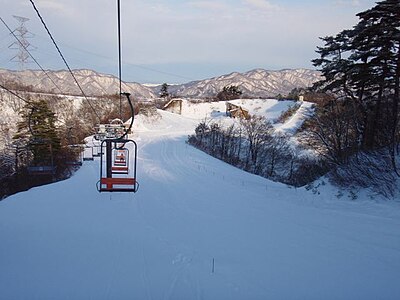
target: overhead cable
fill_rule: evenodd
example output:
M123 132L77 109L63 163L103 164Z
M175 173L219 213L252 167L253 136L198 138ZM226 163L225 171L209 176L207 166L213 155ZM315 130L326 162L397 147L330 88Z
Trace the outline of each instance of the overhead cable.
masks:
M92 105L86 95L81 86L77 80L71 69L68 64L61 51L49 30L34 2L35 1L31 0L30 1L40 20L44 27L62 59L73 78L75 82L79 88L82 94L88 102L88 103L100 121L101 121L101 119L97 112Z
M20 96L16 93L11 90L0 84L0 87L16 97L26 103L31 105L32 103L25 99Z
M122 119L122 74L121 76L122 73L121 68L122 70L121 63L121 23L120 4L120 0L117 0L117 4L118 32L118 57L119 61L118 65L119 69L119 89L120 109L120 119Z
M44 73L51 81L58 90L62 93L61 89L58 86L45 70L43 68L39 63L33 56L28 49L15 34L2 18L0 16L0 19L1 21L14 37L18 42L24 49Z

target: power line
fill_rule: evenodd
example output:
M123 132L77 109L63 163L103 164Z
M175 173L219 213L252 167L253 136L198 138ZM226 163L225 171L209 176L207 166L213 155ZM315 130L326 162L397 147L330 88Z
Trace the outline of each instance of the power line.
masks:
M149 67L132 63L131 62L122 60L123 65L128 65L137 68L145 70L152 72L166 75L186 80L194 81L198 79L185 76L170 72L163 71ZM61 42L58 44L62 44L68 48L84 53L101 58L106 59L110 61L114 61L114 58L112 58L108 56L97 53L83 49L78 48L74 46ZM42 38L44 38L39 35L38 36Z
M69 71L80 90L82 94L88 102L88 103L100 121L101 121L101 119L97 112L92 105L83 90L72 71L58 46L48 28L36 6L33 0L30 0L30 1L40 20L48 34L59 54Z
M0 84L0 87L16 97L26 103L30 105L32 104L32 103L25 99L20 96L16 93L11 90Z
M18 42L24 49L44 73L51 81L58 90L62 93L61 89L58 86L45 70L42 67L39 63L33 56L28 49L22 42L15 34L2 18L0 16L0 19L1 21L14 37Z

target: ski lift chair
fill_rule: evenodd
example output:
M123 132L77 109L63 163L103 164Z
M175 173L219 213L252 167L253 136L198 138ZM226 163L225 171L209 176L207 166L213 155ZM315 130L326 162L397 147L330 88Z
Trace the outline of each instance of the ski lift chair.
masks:
M112 119L109 124L106 125L106 138L109 139L115 139L123 135L126 129L121 119Z
M95 137L92 142L93 152L93 156L96 157L100 157L101 153L101 149L100 151L101 145L101 141L96 139Z
M94 138L99 141L101 141L105 139L107 135L106 124L100 124L95 127L95 131Z
M124 124L122 120L117 118L118 119L115 119L111 120L110 125L112 127L115 129L117 135L120 136L124 133L126 129Z
M126 148L122 148L124 149L115 149L114 152L114 165L119 166L126 166L128 165L129 157L129 150Z
M129 150L126 148L117 149L119 148L113 149L114 155L114 159L112 169L113 174L128 174L129 172L129 167L128 169L129 163Z
M136 192L139 186L136 177L137 146L136 142L130 139L105 139L101 145L101 153L103 154L100 158L100 179L97 184L97 188L99 192ZM116 166L112 158L113 153L117 158L119 152L124 150L124 156L126 153L129 158L129 151L127 151L129 147L133 148L131 159L127 158L126 161L126 166ZM118 148L117 144L124 144L123 148Z
M45 154L39 159L35 159L28 164L27 169L28 174L33 175L50 175L52 176L56 174L56 166L54 166L54 162L53 155L52 146L51 142L45 139L34 138L28 146L28 152L33 153L35 150L35 147L39 147L43 148L35 151L42 151L40 152Z
M68 145L69 150L69 155L67 155L66 160L66 164L72 166L80 166L82 165L83 153L82 149L83 150L81 145Z
M85 145L83 153L83 161L93 161L94 159L93 147L88 145Z

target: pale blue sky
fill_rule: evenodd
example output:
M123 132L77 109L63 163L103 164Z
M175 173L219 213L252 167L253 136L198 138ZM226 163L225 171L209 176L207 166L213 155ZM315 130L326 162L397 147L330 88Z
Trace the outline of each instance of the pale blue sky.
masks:
M175 83L206 78L236 71L245 71L255 68L275 69L292 68L312 68L310 60L316 57L315 50L319 42L318 37L334 34L357 23L356 13L372 7L375 1L365 0L328 0L324 1L308 0L301 1L285 0L214 0L169 1L153 0L121 0L123 25L123 79L129 81L158 83L163 82ZM101 72L117 74L116 0L35 0L36 4L72 68L90 68ZM44 68L60 69L64 68L52 45L28 0L0 0L1 8L1 17L13 28L18 27L13 15L28 17L27 27L36 36L29 40L37 48L32 53ZM0 23L0 67L14 69L18 68L18 64L8 61L16 53L7 46L14 41L4 26ZM38 68L33 64L29 64L29 68Z

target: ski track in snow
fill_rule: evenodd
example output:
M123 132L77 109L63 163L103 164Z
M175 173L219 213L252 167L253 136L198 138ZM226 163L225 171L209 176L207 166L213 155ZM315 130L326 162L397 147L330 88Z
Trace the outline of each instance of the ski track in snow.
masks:
M119 249L121 249L121 238L118 239L117 248L112 258L112 266L110 274L110 278L108 281L107 286L105 299L111 299L110 296L110 292L112 288L115 278L117 271L118 270L116 270L120 262L120 256Z
M398 280L400 272L400 205L397 201L375 202L366 199L353 202L335 198L336 190L328 184L320 187L320 195L301 189L290 188L244 172L211 157L186 144L185 139L193 130L196 120L162 112L162 120L157 124L141 124L133 136L139 145L138 174L140 188L137 194L99 194L94 186L98 178L99 161L86 162L71 179L50 185L35 188L8 198L0 203L0 300L30 299L252 299L400 299ZM212 260L215 259L215 272L212 273Z
M143 245L143 241L139 238L135 240L137 241L138 245L139 244L142 261L142 278L144 285L146 289L146 299L151 300L153 299L151 291L151 285L150 280L148 274L148 265L147 260L145 255L145 251ZM136 201L135 203L134 201L135 211L137 212L136 217L138 218L139 222L139 226L143 228L145 225L143 221L143 218L140 206L140 203Z

